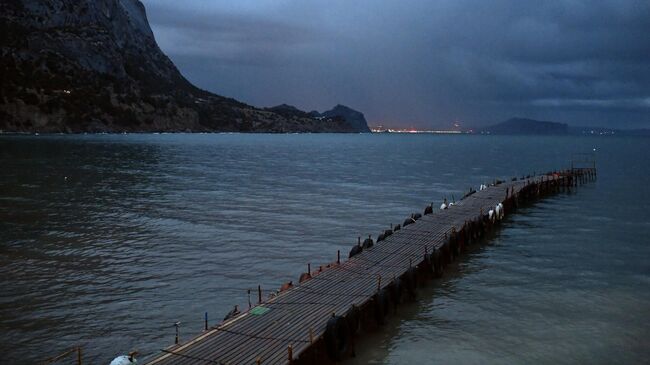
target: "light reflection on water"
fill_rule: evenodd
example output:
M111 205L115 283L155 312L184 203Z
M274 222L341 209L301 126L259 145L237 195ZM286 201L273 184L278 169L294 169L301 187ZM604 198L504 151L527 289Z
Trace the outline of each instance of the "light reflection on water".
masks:
M522 363L643 362L648 358L650 306L649 218L650 174L645 158L650 150L648 139L612 138L391 135L207 135L49 136L27 137L0 136L0 314L0 328L8 341L0 341L7 363L28 363L46 358L70 346L81 344L90 363L103 363L134 348L148 355L173 342L173 322L181 320L183 339L200 332L205 310L214 324L235 304L246 305L246 287L276 288L284 281L296 279L309 261L314 265L334 260L338 248L345 254L358 235L375 234L431 201L442 200L488 180L567 166L571 153L598 149L599 180L571 195L558 195L512 216L490 242L464 258L446 277L421 291L417 302L401 309L386 330L369 336L353 363Z

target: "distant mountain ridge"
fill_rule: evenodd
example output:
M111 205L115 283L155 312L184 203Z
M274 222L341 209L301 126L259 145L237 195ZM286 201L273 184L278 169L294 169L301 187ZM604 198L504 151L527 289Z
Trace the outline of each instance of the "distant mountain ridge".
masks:
M512 118L497 124L483 128L478 130L479 133L488 134L499 134L522 135L528 134L541 135L564 135L569 133L569 128L568 124L548 121L541 121L525 118Z
M360 112L343 105L337 104L333 109L323 112L321 116L330 118L335 117L341 117L345 119L350 124L352 128L361 132L371 132L364 115ZM312 116L315 111L314 111L311 112Z
M317 111L306 112L299 109L294 106L286 104L282 104L264 109L281 115L287 118L310 118L329 123L333 122L346 124L351 129L360 133L370 133L371 131L363 114L360 112L346 106L338 104L330 110L320 113Z
M285 110L261 109L197 88L184 78L172 62L158 47L148 22L144 5L139 0L3 0L0 4L0 119L0 130L7 132L102 132L193 131L286 132L358 132L362 130L355 120L349 123L347 118L315 118L306 113L289 113Z

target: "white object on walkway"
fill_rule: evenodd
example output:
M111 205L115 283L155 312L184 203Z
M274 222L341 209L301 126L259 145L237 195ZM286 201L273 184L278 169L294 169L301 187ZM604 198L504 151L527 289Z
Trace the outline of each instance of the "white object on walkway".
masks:
M502 203L498 203L496 207L496 218L500 220L504 217L504 208Z
M111 365L133 365L137 364L137 360L134 358L135 354L136 353L130 353L129 355L125 355L119 356L112 360L110 364Z

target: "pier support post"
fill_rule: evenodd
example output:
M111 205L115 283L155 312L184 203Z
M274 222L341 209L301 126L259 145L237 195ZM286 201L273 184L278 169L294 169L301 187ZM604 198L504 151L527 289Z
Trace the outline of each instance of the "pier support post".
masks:
M288 348L288 363L291 364L293 363L293 350L292 345L289 345Z

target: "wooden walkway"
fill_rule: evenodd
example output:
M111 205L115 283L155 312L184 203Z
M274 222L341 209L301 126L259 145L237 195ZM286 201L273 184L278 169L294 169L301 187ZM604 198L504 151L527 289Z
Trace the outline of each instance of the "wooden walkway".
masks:
M506 182L478 191L445 210L433 206L433 212L425 215L350 259L335 263L310 279L287 290L231 320L210 329L186 343L168 348L148 363L152 365L233 364L331 363L354 352L354 336L360 327L369 328L368 324L384 316L378 312L379 290L394 290L399 279L401 289L418 276L412 285L441 273L445 265L451 261L468 245L479 240L498 220L492 222L487 213L502 202L506 214L512 213L518 205L555 191L577 185L577 181L595 176L595 170L583 169ZM327 324L334 315L347 319L351 334L344 339L348 344L331 344L331 334L326 334ZM332 346L343 353L332 355ZM393 297L393 305L400 301L400 296Z

